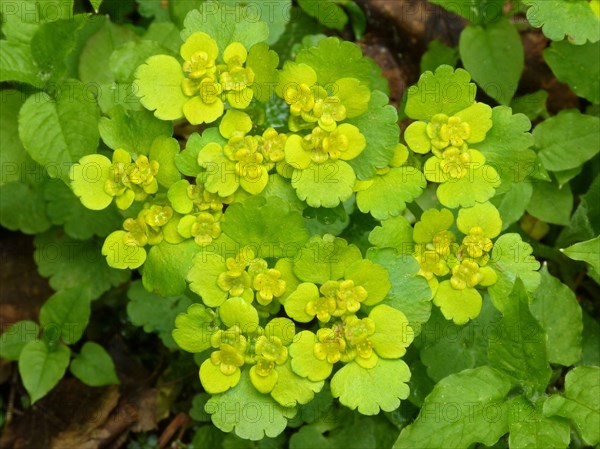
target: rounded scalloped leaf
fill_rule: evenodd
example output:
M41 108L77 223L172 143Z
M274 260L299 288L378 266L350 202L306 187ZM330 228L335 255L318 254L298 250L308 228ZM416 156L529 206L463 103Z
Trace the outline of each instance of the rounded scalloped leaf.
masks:
M319 298L319 289L315 284L309 283L303 283L298 286L296 290L288 296L284 304L285 310L288 316L301 323L308 323L314 319L314 315L309 315L306 311L306 306L311 300L315 300Z
M281 405L286 407L295 406L298 404L308 404L314 397L314 395L322 390L324 383L323 381L313 382L306 378L301 377L294 373L291 367L291 362L288 360L285 364L277 367L278 377L277 382L271 392L271 396Z
M471 144L482 142L485 138L487 133L492 127L492 108L486 104L478 102L456 113L455 116L461 118L462 122L469 124L471 131L471 135L466 141Z
M206 53L208 60L215 60L219 53L217 44L208 34L201 32L195 32L186 38L185 42L180 46L180 54L183 59L187 61L192 59L194 53L202 51Z
M396 410L400 405L401 400L406 399L410 391L407 383L410 379L411 375L409 368L403 360L391 360L379 359L374 367L369 369L364 368L354 362L348 363L335 374L331 381L331 390L333 397L339 398L341 403L352 410L358 409L359 413L366 415L377 415L381 410L390 412Z
M222 136L228 139L237 134L247 134L252 128L252 121L250 117L247 113L233 109L229 109L224 115L219 125L219 131Z
M157 55L151 57L136 70L135 92L143 106L152 111L156 117L162 120L176 120L183 117L183 106L189 100L183 93L181 87L184 76L180 63L174 57L163 55Z
M413 234L413 238L416 243L430 243L438 232L448 230L454 222L454 216L450 210L446 209L436 210L438 209L427 209L422 215L420 221L415 224Z
M476 289L468 287L462 290L457 290L453 288L449 280L440 283L433 299L434 304L440 307L442 313L447 320L453 320L455 324L459 325L466 324L468 321L477 317L481 311L482 305L482 298L480 294Z
M272 369L268 375L264 376L260 375L256 373L256 364L250 368L249 373L250 379L254 387L261 393L267 394L271 392L275 386L278 380L278 369Z
M102 249L102 253L106 258L108 265L113 268L122 269L134 269L140 267L146 260L147 254L145 249L134 244L126 243L125 239L127 235L127 232L120 230L112 233L105 239Z
M210 341L210 337L218 328L217 318L214 312L197 303L189 306L186 312L179 314L175 319L175 328L172 332L172 337L179 347L184 350L193 353L198 353L207 349L211 346Z
M335 237L329 234L322 236L314 236L301 251L299 256L294 265L294 274L300 279L306 282L313 282L318 284L322 284L329 280L338 280L343 278L348 267L358 260L362 260L362 255L359 248L354 245L349 245L344 239Z
M357 192L356 199L357 204L361 212L368 213L370 212L373 217L379 220L384 220L392 216L398 216L406 209L406 203L411 202L421 195L427 184L427 182L422 172L415 168L410 166L391 168L387 174L375 176L371 185L364 190Z
M369 306L379 303L385 298L391 287L388 271L383 267L368 260L364 259L355 262L346 269L344 279L352 280L356 286L361 286L365 288L368 294L367 298L362 303Z
M218 276L227 271L225 260L221 255L210 251L201 251L194 257L192 266L187 275L187 281L190 283L189 288L200 296L205 304L209 307L218 307L227 299L228 293L220 288L217 283Z
M274 336L279 338L284 346L286 346L292 343L294 339L295 335L295 325L293 321L287 318L282 317L278 317L269 321L266 325L264 329L264 334L268 337Z
M200 168L204 170L201 176L207 191L217 194L222 197L226 197L235 193L239 186L239 177L236 173L236 163L232 161L224 155L222 146L217 143L211 142L201 149L196 160Z
M182 179L172 184L169 188L167 195L168 198L174 211L181 214L188 214L192 212L194 203L188 196L188 190L190 183L186 179Z
M389 359L396 359L401 357L406 353L406 349L412 342L414 338L414 333L404 313L387 305L378 305L371 310L369 317L375 322L375 333L369 337L373 345L375 352L381 357Z
M284 259L279 259L276 264L275 269L279 271L281 275L280 279L286 282L286 289L283 295L278 298L278 300L281 304L285 304L285 302L291 293L293 293L296 289L301 283L294 273L293 268L293 263L291 259L286 258Z
M413 229L407 219L403 216L399 216L390 218L381 222L381 226L376 226L369 235L369 242L376 247L381 248L394 248L403 253L410 251L414 248L412 234L413 236Z
M254 98L261 102L265 102L269 100L273 93L273 87L277 85L278 79L278 75L277 68L279 64L279 55L274 51L269 49L268 45L264 43L259 43L250 48L245 66L252 69L255 75L254 82L251 86L254 93Z
M113 197L105 192L104 187L106 182L110 176L109 172L112 162L105 156L98 154L93 154L82 158L70 168L71 187L76 196L80 198L82 204L89 209L94 210L103 210L111 204Z
M240 369L235 370L233 374L227 375L222 372L219 366L212 363L210 358L203 362L200 368L199 375L202 385L206 391L211 394L217 394L225 392L239 383L241 377L241 373Z
M256 331L259 322L258 313L255 307L248 303L241 297L233 297L226 300L219 308L219 315L222 321L227 327L238 326L242 333L252 333Z
M475 101L476 85L472 83L470 74L465 70L460 68L455 70L450 65L442 65L436 69L435 74L429 71L422 74L417 84L409 88L405 112L410 118L418 120L430 120L435 114L442 113L450 116L472 105Z
M468 234L471 228L476 227L480 227L483 229L485 237L492 239L498 236L502 229L502 221L499 212L495 206L488 202L483 203L477 203L474 207L460 209L458 214L457 225L460 231L464 234Z
M315 357L314 352L314 344L318 341L316 335L309 331L303 331L296 335L295 341L289 346L289 353L292 358L291 365L293 371L299 376L307 378L313 382L317 382L325 380L332 373L333 365L326 360L320 360Z
M230 432L234 430L236 435L244 439L257 441L267 437L274 438L284 431L288 422L288 418L292 418L297 411L293 408L284 408L268 395L260 394L252 384L247 373L242 372L239 383L233 388L224 393L216 395L209 399L205 406L205 411L211 415L212 422L223 432Z
M441 204L449 208L466 207L471 207L478 203L482 203L487 201L495 195L496 189L501 183L500 177L496 171L492 166L485 165L475 168L466 176L456 181L445 182L439 185L436 193Z
M312 207L321 207L332 208L351 197L356 179L355 173L352 167L344 161L339 160L326 162L322 164L317 164L313 162L304 170L294 170L291 183L300 199Z
M404 138L410 149L416 153L423 154L428 154L431 150L431 140L427 133L427 123L422 121L417 121L410 124L406 129L404 133Z

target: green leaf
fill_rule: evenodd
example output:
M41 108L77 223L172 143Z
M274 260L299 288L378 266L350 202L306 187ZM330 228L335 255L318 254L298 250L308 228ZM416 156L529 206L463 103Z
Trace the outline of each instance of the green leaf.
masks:
M294 373L291 367L291 363L289 360L285 364L277 367L278 380L270 394L279 404L285 407L295 406L299 404L306 404L310 403L318 392L323 388L324 382L313 382L306 378L303 378Z
M597 137L600 132L600 118L583 114L575 110L563 110L558 115L543 122L536 127L533 133L536 145L539 149L539 156L545 168L552 171L560 171L575 168L594 157L600 150L597 144ZM564 151L568 147L568 154Z
M59 344L51 349L45 341L31 341L23 348L19 361L19 372L24 385L31 398L31 403L33 404L46 395L60 380L64 375L69 364L70 354L70 350L66 345Z
M455 289L449 279L441 282L435 292L433 302L436 306L440 307L441 311L446 319L451 320L458 325L462 325L475 318L479 315L482 307L482 299L481 295L475 288L469 287L462 289Z
M178 141L174 138L163 136L158 136L152 143L149 153L149 158L158 162L159 164L159 170L156 177L159 184L167 189L173 184L181 179L181 175L176 166L174 160L175 156L180 152L180 146Z
M35 247L34 257L40 274L49 279L50 286L57 291L72 288L92 300L99 297L111 288L122 284L129 279L129 273L108 267L101 253L102 242L95 240L75 240L57 231L37 235L34 241Z
M40 329L36 322L25 320L23 321L19 321L6 328L0 336L0 356L4 359L14 361L18 360L22 351L26 344L37 339Z
M399 216L390 218L381 222L381 226L376 226L370 233L368 238L370 243L376 247L381 248L394 248L400 253L410 252L414 246L412 238L413 229L407 219L403 216Z
M24 167L35 165L26 152L19 138L18 131L18 113L25 99L24 95L21 91L7 89L2 91L2 108L0 108L0 128L2 131L0 134L0 146L2 150L0 153L0 187L12 181L20 181L23 177L22 172Z
M139 155L148 155L153 141L156 137L161 136L170 137L173 132L173 126L171 122L161 121L154 117L152 113L146 110L136 111L127 110L122 106L117 105L107 113L107 117L100 118L99 125L99 131L103 141L109 147L114 150L121 148L125 150L135 158Z
M144 266L142 277L144 287L149 291L154 292L162 296L176 296L182 294L185 290L187 286L186 281L186 277L192 265L193 256L201 250L193 240L188 240L176 245L170 244L165 241L151 248Z
M305 228L301 212L291 208L281 199L274 197L251 197L241 203L235 203L228 207L225 213L225 219L222 224L222 231L242 246L249 245L255 253L256 257L293 257L308 238L308 233Z
M444 65L455 67L458 61L459 57L457 49L446 46L444 43L434 39L428 43L428 50L423 55L420 62L420 69L421 73L428 71L434 72L439 66Z
M509 430L510 428L509 445L510 449L537 449L541 448L554 449L566 449L570 441L570 426L565 420L558 418L546 418L542 414L540 401L534 407L528 400L521 396L514 399L512 402Z
M178 53L183 42L180 36L180 30L174 23L166 21L167 22L161 22L155 21L151 23L143 37L147 40L153 41L160 44L165 48L174 54L178 54ZM188 2L188 6L194 2Z
M365 415L377 415L381 410L390 412L398 408L402 400L407 398L409 394L409 388L407 383L410 378L410 371L405 362L400 359L390 360L379 358L376 365L369 369L364 368L355 362L348 363L335 373L331 381L331 390L333 397L339 398L342 404Z
M198 155L203 148L210 143L215 143L222 146L228 142L220 135L219 129L215 127L206 129L202 134L194 133L190 136L186 143L186 148L177 155L175 157L175 164L183 175L197 177L201 170L198 161Z
M41 308L39 318L40 324L44 329L44 339L52 343L56 343L61 339L67 344L72 344L77 342L82 336L88 324L91 312L90 297L85 293L81 293L81 289L76 287L59 291L53 294L44 304Z
M600 392L600 367L579 366L573 369L565 376L565 391L564 396L558 395L551 396L544 404L543 412L545 416L561 416L569 419L575 426L579 434L587 445L592 446L597 444L600 440L600 404L597 399Z
M441 380L427 397L415 422L403 429L393 449L429 449L434 447L455 448L466 448L477 442L490 446L494 445L508 430L508 408L504 399L511 388L511 383L504 375L488 366L484 366L451 375ZM495 410L494 419L489 419L486 410Z
M521 113L525 115L532 121L536 120L539 118L547 118L549 116L546 105L549 93L545 90L539 90L530 94L526 94L513 99L510 104L514 114L518 114Z
M477 148L485 155L487 164L497 169L502 181L497 193L507 192L513 183L521 182L529 175L536 170L536 153L530 149L534 142L532 135L528 132L531 128L531 122L524 114L513 114L510 108L503 106L493 108L492 115L493 127L487 134L483 142L477 144Z
M259 393L253 386L247 373L243 372L238 385L224 393L215 395L207 402L205 409L211 416L212 421L216 427L225 432L235 431L236 435L244 439L256 441L268 437L275 437L284 431L287 425L287 418L291 418L296 412L294 408L285 408L281 406L268 395ZM234 409L236 413L224 413Z
M4 40L0 40L0 82L13 81L25 83L34 86L38 86L42 84L40 78L38 78L38 70L34 63L29 46L21 43Z
M99 113L95 100L91 100L84 84L78 81L72 80L62 83L57 91L57 98L51 98L47 93L31 95L20 110L19 119L19 134L24 146L32 158L41 165L45 166L51 176L59 177L65 181L69 181L69 167L84 156L95 152L99 141L98 125ZM76 127L71 125L77 123ZM52 151L47 150L52 147Z
M587 262L596 272L600 272L600 236L596 237L596 238L582 242L577 243L561 251L571 259Z
M43 168L34 163L31 166L37 174L37 179L29 176L22 181L14 181L0 186L0 224L4 227L13 231L18 230L27 234L34 234L46 231L52 225L46 214L46 203L44 199L44 187L47 175L43 172Z
M219 323L214 311L196 303L189 306L187 312L181 313L175 319L175 328L172 333L172 337L179 347L188 352L197 353L204 351L211 347L210 336L219 329Z
M504 0L459 0L451 3L444 0L430 0L432 3L440 5L450 12L461 16L475 24L482 24L494 22L503 15Z
M545 36L554 41L562 41L566 36L570 42L578 45L582 45L588 40L592 42L597 42L600 38L600 19L594 13L588 1L584 0L572 0L568 1L560 0L525 0L522 2L530 8L527 11L527 19L533 27L541 28Z
M34 3L34 0L1 0L2 16L2 32L7 39L14 42L20 42L28 45L39 26L40 22L39 10ZM21 13L27 10L28 14Z
M360 210L365 213L370 212L373 217L379 220L384 220L398 215L405 210L407 204L420 196L427 184L427 182L422 172L413 167L407 166L396 168L391 168L389 172L383 175L376 175L373 179L373 183L365 190L358 191L356 198L357 204Z
M421 324L425 323L430 317L432 292L427 282L423 277L416 274L419 270L419 264L411 255L407 254L398 255L393 249L373 249L368 250L367 255L368 259L382 266L388 270L390 276L389 278L392 286L385 299L380 304L388 305L403 312L406 316L411 327L415 330L415 335L420 332Z
M127 233L120 230L113 232L106 238L102 247L102 253L106 258L108 265L113 268L122 269L134 269L140 267L146 259L147 255L144 248L125 240Z
M502 104L509 104L517 89L520 77L524 67L524 51L519 34L515 27L507 19L500 19L484 27L469 25L461 32L459 47L461 58L465 67L471 74L474 79L488 95Z
M518 381L525 389L526 393L530 395L534 392L540 393L545 390L550 380L551 372L546 351L546 336L544 330L531 313L529 309L529 297L521 279L517 278L514 288L510 294L503 310L503 316L498 327L498 338L490 341L488 355L491 366L504 372Z
M257 311L254 306L253 306L240 297L233 297L226 300L219 308L219 316L226 327L239 326L242 333L254 333L257 328L259 320Z
M533 191L533 187L531 181L521 181L523 182L513 183L508 191L504 193L495 195L489 202L495 205L499 212L502 220L502 230L506 230L511 225L519 220L524 214L526 209L530 202Z
M348 21L348 17L342 8L334 1L328 1L324 2L319 0L298 0L298 4L303 11L310 16L316 19L323 25L328 28L332 28L338 30L343 30Z
M135 281L129 288L127 294L129 301L127 304L127 314L132 323L136 326L143 327L144 332L150 333L152 332L157 333L165 346L174 350L177 346L171 334L175 326L175 320L178 314L183 313L193 302L189 296L185 295L170 297L163 297L145 290L141 281Z
M488 364L488 343L494 338L494 331L497 327L500 315L488 300L484 300L482 310L479 316L464 326L459 326L444 318L442 314L435 309L430 320L423 327L419 341L422 346L421 353L421 360L427 368L427 373L434 381L438 382L449 375L468 369Z
M521 279L527 291L532 292L536 290L540 283L541 277L538 271L540 264L532 255L532 249L530 245L523 242L521 238L518 234L511 233L500 236L495 242L490 261L490 265L496 272L498 276L497 283L488 288L491 298L495 306L502 312L507 301L508 296L512 292L515 281L518 276Z
M555 224L564 225L569 224L571 213L573 206L573 195L568 184L560 188L556 182L544 182L538 181L531 184L533 189L531 198L526 210L533 216L544 222Z
M541 283L534 295L533 300L530 304L530 309L533 315L544 329L547 335L547 350L549 363L571 366L580 360L583 325L582 318L582 310L578 303L574 292L548 272L547 265L541 269Z
M217 307L223 303L228 296L228 292L224 291L218 286L217 281L219 275L227 271L225 263L225 258L213 250L208 251L202 250L194 257L192 265L187 275L187 279L190 283L189 287L192 291L200 296L205 304L210 307Z
M600 103L600 87L595 81L600 77L600 62L596 56L600 51L600 43L587 43L583 45L577 46L571 44L566 41L554 42L549 48L545 49L543 54L545 60L556 76L558 80L568 84L575 93L579 96L587 99L596 104Z
M140 41L129 41L120 46L112 52L109 61L109 66L117 82L126 83L134 82L136 69L149 58L155 55L165 54L173 57L179 53L179 46L175 52L166 48L157 42L149 40L144 40Z
M600 324L586 312L584 310L582 314L583 316L582 349L582 357L578 364L581 365L589 365L600 366Z
M94 8L94 12L98 13L100 7L103 1L104 0L90 0L90 2L93 8Z
M351 165L345 161L337 160L319 164L312 162L305 170L295 169L293 172L291 183L300 199L312 207L321 207L332 208L347 200L352 196L354 184L356 180L356 175Z
M443 113L450 116L470 106L475 102L476 88L475 84L471 83L471 77L468 71L459 68L455 71L451 66L443 65L436 69L435 74L431 72L426 72L422 74L417 85L411 86L408 90L405 112L408 117L417 120L428 120L438 113Z
M110 356L103 347L96 343L92 342L86 342L81 349L80 354L73 359L70 366L70 370L72 374L88 386L96 387L120 383L116 373L114 363Z
M600 177L597 176L594 180L586 193L579 198L580 201L578 206L571 218L570 225L563 229L556 244L563 247L580 241L590 239L600 234L600 203L596 200L600 194Z
M279 63L279 57L275 51L269 49L265 43L260 43L253 46L248 53L248 58L246 62L246 66L252 69L255 75L255 80L252 86L254 92L254 96L258 101L265 102L271 98L278 81L278 76L277 67ZM278 7L283 2L277 2Z
M296 20L296 17L290 12L291 8L291 0L281 0L274 2L267 0L257 0L250 3L242 3L241 17L245 17L248 21L252 21L256 22L257 18L266 22L269 29L268 37L265 42L271 46L276 43L285 30L290 20ZM225 11L228 11L228 9L241 4L236 0L221 0L225 5Z
M251 16L246 14L244 7L238 1L232 5L211 0L207 0L197 9L191 10L185 18L181 36L184 41L195 32L203 32L209 35L217 42L221 56L226 48L231 42L239 42L248 49L254 45L267 39L269 34L269 29L266 23L256 17L254 11ZM239 20L221 20L228 14L234 14Z

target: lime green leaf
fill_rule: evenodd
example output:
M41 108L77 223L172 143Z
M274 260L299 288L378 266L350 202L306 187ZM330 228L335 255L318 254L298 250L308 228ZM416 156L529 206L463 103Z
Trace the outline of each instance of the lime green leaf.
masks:
M575 110L566 110L538 125L533 132L535 143L539 149L539 156L545 168L552 171L561 171L577 167L595 156L600 150L597 144L597 137L600 132L600 118L583 114ZM568 147L568 156L564 151Z
M102 247L102 253L106 258L107 263L111 267L119 269L134 269L139 267L145 262L147 255L145 249L136 245L125 241L127 232L119 230L112 233L107 237Z
M277 67L279 63L279 57L275 51L269 49L265 43L260 43L253 46L249 51L246 66L252 69L255 75L255 80L252 86L254 92L254 96L258 101L265 102L271 98L277 84L278 78Z
M569 224L571 213L573 206L573 195L568 184L560 188L556 182L542 182L538 181L531 184L533 188L531 198L526 210L533 216L544 222L555 224L565 225Z
M116 206L112 205L101 211L91 210L84 206L80 200L66 184L59 180L45 183L44 197L48 201L47 208L47 212L48 216L54 225L62 225L67 235L76 239L84 240L89 239L95 235L105 237L115 229L119 228L122 224L123 218L117 210Z
M200 167L198 164L198 155L203 148L210 143L215 143L222 146L228 142L219 134L219 128L207 128L202 134L194 133L190 136L186 144L186 148L175 157L175 164L182 174L195 177L200 173Z
M186 277L192 265L192 261L195 254L200 250L193 240L188 240L176 245L170 244L164 241L150 249L144 268L142 279L145 288L162 296L174 296L182 294L185 290L187 286L186 281Z
M465 207L471 207L478 203L482 203L487 201L495 195L496 189L501 183L500 176L493 166L477 164L466 176L457 180L449 180L439 185L436 192L440 203L445 206L450 208ZM425 170L426 177L430 169L426 165Z
M418 333L421 325L429 319L431 311L431 302L432 294L426 279L416 274L419 270L418 262L409 254L399 255L392 249L370 249L367 254L368 259L387 269L392 287L388 293L386 299L379 304L385 304L403 312L406 316L411 327Z
M366 213L370 212L377 220L384 220L390 217L396 216L403 212L406 207L406 203L411 202L422 194L423 190L426 186L427 182L422 172L413 167L407 166L397 168L391 168L389 172L381 176L377 175L373 180L373 184L366 189L358 192L356 200L359 208L362 212Z
M372 91L378 90L384 92L388 92L387 81L382 76L380 68L367 58L363 57L360 47L356 44L333 37L328 37L320 41L317 46L305 48L298 52L295 62L307 64L316 71L319 85L324 86L343 78L354 78L369 86Z
M573 291L548 272L547 265L541 269L541 282L533 297L530 307L532 313L544 329L547 335L547 350L549 362L566 366L574 365L581 357L581 347L583 326L581 309Z
M372 369L366 369L353 362L347 364L334 375L331 381L331 389L333 397L337 397L342 404L353 410L358 409L359 413L367 415L377 415L381 410L390 412L398 408L402 399L407 399L410 390L406 383L410 378L410 370L403 360L386 360L380 358Z
M92 154L83 157L71 167L69 174L71 181L71 187L76 196L80 198L82 204L87 208L93 210L101 210L106 208L113 202L113 196L107 193L104 188L106 183L110 176L110 168L112 164L111 160L100 154Z
M474 79L488 95L502 104L508 104L516 92L518 84L524 65L524 51L518 31L508 20L500 19L483 27L470 25L461 32L459 47L461 58L466 69L470 72Z
M389 105L389 99L383 92L373 91L370 98L368 112L346 121L359 128L360 132L366 137L367 145L359 156L349 162L359 179L371 179L375 174L377 168L386 167L393 157L398 142L399 128L397 124L398 116L396 109Z
M504 0L460 0L450 3L443 0L431 0L432 3L440 5L450 12L461 16L475 24L484 24L494 22L503 15Z
M538 271L540 264L532 255L532 249L530 245L522 241L521 237L517 234L512 233L503 235L496 240L491 256L490 265L497 272L498 278L497 282L488 289L491 298L495 306L502 312L507 300L507 298L513 289L513 285L517 277L521 279L527 291L532 292L536 290L540 283L541 277Z
M312 300L317 300L320 296L318 287L314 284L310 283L301 283L286 299L284 305L286 314L298 322L307 323L313 320L316 317L307 313L306 308L307 304Z
M570 258L576 260L587 262L596 272L600 272L600 236L596 237L596 238L575 244L561 251Z
M189 99L182 93L181 84L184 78L183 72L179 63L175 58L165 55L157 55L151 57L142 65L136 70L136 79L134 83L136 90L135 92L143 106L152 111L156 117L162 120L176 120L183 117L183 106Z
M87 41L81 52L79 60L79 78L85 83L93 83L103 85L113 83L115 80L114 76L110 69L109 60L113 51L121 45L127 42L138 39L137 35L131 30L113 23L107 19L99 30L91 37Z
M548 118L549 115L547 110L546 103L549 95L547 91L543 90L539 90L533 93L523 95L512 100L510 106L515 114L521 113L527 116L529 120L533 121L539 118Z
M324 381L317 382L313 382L306 378L303 378L294 373L291 368L291 362L289 361L282 365L277 367L278 380L270 394L279 404L285 407L292 407L301 404L307 404L312 401L315 396L323 387Z
M490 201L495 205L499 212L502 220L502 230L506 230L511 225L519 220L524 214L527 207L530 203L530 201L533 191L532 183L528 181L522 181L524 182L513 183L508 191L504 193L495 195Z
M457 223L458 229L464 234L468 234L473 227L478 227L482 228L484 235L488 238L493 239L500 234L502 227L502 222L498 211L495 206L488 202L484 203L479 203L472 207L461 209L458 214Z
M70 366L70 372L88 386L96 387L120 383L116 373L114 363L110 356L103 347L96 343L92 342L86 342L81 349L80 354L73 359Z
M391 287L388 271L380 265L378 265L369 260L357 260L346 269L344 279L353 280L356 286L363 286L368 293L368 297L362 303L368 306L377 304L385 298Z
M179 347L188 352L197 353L204 351L210 347L210 336L219 329L219 323L216 314L210 309L205 308L202 304L193 304L188 307L187 312L179 314L175 320L175 328L172 333L172 337Z
M218 428L225 432L230 432L234 430L236 435L244 439L256 441L268 437L275 437L285 430L287 423L287 418L291 418L296 413L294 408L285 408L281 406L269 396L259 393L252 385L246 372L242 374L239 384L235 387L222 394L215 395L206 403L205 410L211 415L212 421ZM225 413L226 410L239 410L239 413Z
M517 278L514 287L505 304L503 315L498 327L498 338L490 341L488 355L491 365L517 380L525 389L528 394L544 391L550 379L551 372L546 351L546 336L543 329L531 313L529 309L529 296L521 279Z
M454 221L454 217L451 211L447 209L438 210L436 209L427 209L422 215L419 221L414 226L413 238L416 243L431 243L438 232L449 230Z
M234 297L226 300L219 308L219 315L222 321L227 327L238 326L243 333L251 333L255 331L258 325L258 314L256 309L250 304L240 297Z
M568 84L575 93L579 96L587 99L596 104L600 103L600 88L594 80L597 80L600 75L600 62L596 56L600 51L600 43L588 43L579 46L575 46L565 41L560 42L553 42L551 46L544 51L544 58L556 76L558 80Z
M176 52L171 51L156 42L148 40L130 41L118 47L111 55L109 61L109 66L114 75L117 82L124 83L130 83L134 81L136 69L149 58L156 55L163 54L174 56L179 53L179 46Z
M56 342L61 338L65 343L70 344L76 343L80 339L88 324L91 312L90 299L87 292L82 293L80 288L76 287L56 292L46 301L40 310L39 322L45 331L44 338L49 341Z
M296 191L298 197L312 207L324 207L331 208L350 198L353 192L353 187L356 180L356 176L354 170L348 163L341 160L322 163L321 165L313 162L304 170L294 170L292 178L292 185Z
M411 251L413 246L412 236L413 230L410 224L406 218L402 216L390 218L381 222L381 226L377 226L369 233L369 242L376 247L381 248L393 248L402 253Z
M14 361L18 360L22 351L26 344L37 339L40 329L36 322L25 320L23 321L19 321L6 328L0 336L0 357L7 360Z
M140 280L132 283L127 293L129 300L127 304L127 314L133 325L143 327L144 332L150 333L153 332L157 333L166 347L171 348L176 348L177 346L171 334L175 326L175 319L178 314L184 312L192 304L192 300L189 296L185 295L170 297L163 297L145 290Z
M175 156L179 153L180 149L178 141L172 137L158 136L152 143L149 154L150 159L159 162L159 171L156 177L159 184L167 188L181 179L181 175L176 166L174 160Z
M41 80L37 77L38 70L33 60L29 46L25 44L4 40L0 40L0 82L11 81L26 83L34 86L38 86L42 84Z
M214 364L211 359L207 359L201 365L199 374L202 385L207 392L211 394L216 394L225 392L238 384L242 373L237 369L231 374L226 374L222 372L219 366Z
M360 250L354 245L349 245L345 240L329 235L322 236L324 237L316 236L312 237L304 248L299 252L299 256L295 261L294 268L294 272L297 277L306 282L311 282L322 284L329 280L338 280L343 278L348 267L358 260L363 259Z
M258 42L268 39L269 31L267 24L253 15L247 17L245 7L238 3L231 5L210 0L203 3L198 9L191 10L184 19L184 27L181 33L182 39L186 39L195 32L203 32L209 35L217 42L220 55L225 49L231 42L239 42L248 49ZM238 20L221 20L228 14L235 14Z
M219 275L227 270L225 263L225 259L219 254L215 252L202 250L194 257L192 265L187 275L187 279L190 283L190 289L194 292L200 295L204 303L210 307L216 307L222 304L228 296L228 292L224 291L218 286L217 281Z
M332 371L333 365L326 360L320 360L315 357L314 352L314 344L318 341L316 335L309 331L302 331L296 335L293 342L289 347L289 353L292 358L291 362L291 366L294 372L300 376L305 377L314 382L322 381L328 378Z
M446 46L445 44L437 40L432 40L428 45L428 49L423 55L420 62L420 70L422 74L427 71L434 72L439 66L444 65L455 67L458 61L459 57L457 49Z
M99 116L97 104L86 97L86 87L82 82L72 80L61 84L58 98L54 99L46 94L36 95L29 97L21 109L19 116L19 134L24 146L35 161L46 167L51 175L65 180L69 179L68 168L82 157L95 152L99 142L98 123ZM76 127L70 126L74 123L78 123ZM53 151L48 151L49 146Z
M542 415L540 404L539 402L534 408L529 401L521 396L512 401L512 403L509 427L510 431L509 440L509 447L512 449L537 449L541 448L556 449L566 449L570 441L570 427L567 421L560 418L547 418Z
M449 280L440 283L436 291L433 299L433 303L440 307L442 313L447 320L453 320L455 324L461 325L465 324L470 320L479 316L482 306L482 298L480 293L474 288L470 287L460 290L454 288Z
M504 399L511 388L511 383L504 375L490 367L484 366L451 375L441 380L427 397L415 422L402 430L399 438L394 445L393 449L429 449L433 447L456 448L468 447L475 443L481 443L492 447L508 430L508 415L509 411ZM491 409L495 410L497 419L490 420L486 411Z
M19 372L24 385L30 396L32 405L47 394L60 380L64 375L69 364L70 354L69 348L65 345L59 344L51 349L45 341L31 341L23 348L19 361Z
M50 278L50 285L55 291L72 288L88 295L90 299L96 299L112 287L120 285L128 280L129 276L128 272L113 269L109 267L101 256L102 243L95 240L76 240L56 231L52 231L37 236L34 242L35 246L34 258L38 267L38 271L42 276Z
M266 198L262 197L251 197L243 202L233 204L227 208L222 226L222 231L242 246L249 245L258 257L293 257L308 238L308 233L304 227L304 222L301 212L291 208L279 198L273 197Z
M265 21L269 29L268 37L266 40L267 44L272 45L276 43L285 30L290 20L296 20L296 17L291 14L291 0L280 0L276 2L272 2L269 0L258 0L251 3L242 3L242 8L240 12L241 17L245 17L247 21L251 21L255 22L259 19ZM236 0L220 0L224 5L225 11L231 11L227 8L232 8L241 4Z
M400 311L387 305L378 305L369 312L369 318L375 323L375 332L370 338L374 349L378 356L388 359L396 359L406 354L406 349L413 341L414 337L414 333L407 320L405 315Z
M121 106L116 106L107 113L107 117L101 117L99 124L99 131L103 141L108 146L114 150L121 148L125 150L134 157L141 155L148 155L152 143L156 137L160 136L171 137L173 130L172 123L156 119L151 112L145 110L139 111L133 111L127 110Z
M428 120L438 113L443 113L447 115L451 115L468 107L475 102L476 86L471 81L470 73L462 69L454 70L451 66L443 65L436 69L435 73L427 72L421 75L418 84L409 88L405 112L410 118L418 120Z
M91 2L93 9L94 7L94 12L98 13L100 7L103 1L104 0L90 0L90 4Z
M502 183L497 193L505 192L509 190L512 183L521 182L535 170L536 155L534 151L530 149L534 142L532 135L528 132L531 127L531 123L525 115L521 114L513 115L510 108L503 106L493 108L492 115L493 127L487 134L484 142L477 144L477 148L485 155L487 163L498 170Z
M32 0L19 0L15 2L10 2L6 0L2 0L2 32L7 39L16 42L20 42L25 44L29 44L38 27L41 22L38 8L34 6ZM21 14L23 10L28 10L28 14Z
M600 407L597 398L600 393L600 367L579 366L573 369L565 376L565 396L553 395L545 402L543 412L545 416L561 416L569 419L574 425L586 444L592 446L600 442Z
M570 1L558 0L524 0L524 2L529 8L527 11L527 18L531 25L537 28L541 27L545 36L554 41L562 41L566 36L570 42L579 45L583 44L588 40L592 42L597 42L600 38L600 18L594 14L589 1L583 0L574 0Z
M423 347L421 351L421 359L427 368L427 373L436 383L449 375L465 370L488 364L488 342L495 338L493 330L497 329L500 314L493 306L489 300L484 300L482 310L479 316L464 326L459 326L444 318L440 312L434 309L431 319L424 326L418 341Z

